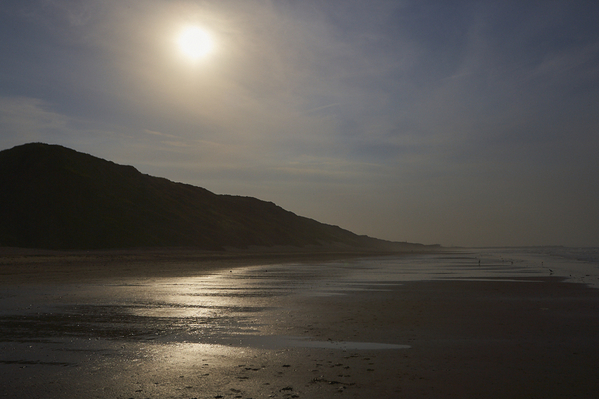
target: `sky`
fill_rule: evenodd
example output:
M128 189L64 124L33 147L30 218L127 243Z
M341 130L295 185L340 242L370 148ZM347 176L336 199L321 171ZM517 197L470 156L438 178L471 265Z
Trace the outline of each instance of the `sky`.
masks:
M0 150L31 142L58 144L121 164L132 165L143 173L203 187L216 193L250 196L273 202L299 215L377 238L449 246L516 246L539 245L599 246L599 3L594 1L268 0L166 1L162 0L3 0L0 10ZM187 57L178 43L183 28L197 26L210 38L211 48L198 58Z

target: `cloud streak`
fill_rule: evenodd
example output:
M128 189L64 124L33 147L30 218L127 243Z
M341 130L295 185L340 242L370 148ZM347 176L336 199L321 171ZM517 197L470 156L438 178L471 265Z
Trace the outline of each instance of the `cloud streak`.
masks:
M598 147L599 32L593 18L599 15L598 6L557 2L540 6L530 3L411 1L233 1L107 1L41 0L28 5L11 0L0 14L3 63L0 67L0 122L3 148L33 140L56 142L120 162L136 165L141 171L206 187L217 192L251 195L275 202L295 212L380 238L460 245L519 245L536 244L599 245L599 234L589 221L599 216L593 201L599 169L593 149ZM215 52L194 66L178 58L173 37L182 24L198 23L215 35Z

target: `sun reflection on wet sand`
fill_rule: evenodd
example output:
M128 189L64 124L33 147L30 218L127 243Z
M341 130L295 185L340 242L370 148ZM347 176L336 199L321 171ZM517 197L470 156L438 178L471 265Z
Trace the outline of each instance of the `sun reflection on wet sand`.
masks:
M324 351L336 351L351 359L343 367L360 368L358 361L374 351L410 353L413 345L395 339L385 342L333 339L314 334L314 327L304 326L304 335L297 335L303 328L294 321L305 301L323 299L368 292L388 293L412 281L438 281L537 282L548 275L547 265L528 258L504 258L494 254L462 254L458 253L360 259L319 264L287 264L239 267L202 276L180 277L108 279L87 283L3 287L0 293L0 370L3 382L9 382L15 387L36 389L41 392L52 380L64 391L48 392L47 397L60 397L64 392L79 393L94 388L98 397L113 397L126 391L150 393L157 397L179 390L177 395L207 390L212 392L219 386L231 386L231 390L239 389L235 384L254 373L263 373L276 358L317 356ZM324 381L341 383L344 378L328 379L317 374L312 382L317 385ZM107 387L101 378L118 379L120 386ZM246 392L262 392L264 388L248 382ZM314 360L315 370L321 370L323 361Z

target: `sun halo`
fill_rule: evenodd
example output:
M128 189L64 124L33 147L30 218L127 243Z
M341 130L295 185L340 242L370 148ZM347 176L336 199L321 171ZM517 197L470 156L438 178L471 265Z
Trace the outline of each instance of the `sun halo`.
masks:
M214 46L214 42L210 34L205 30L198 26L187 26L180 31L176 41L180 52L187 58L192 61L196 61L204 57L212 51Z

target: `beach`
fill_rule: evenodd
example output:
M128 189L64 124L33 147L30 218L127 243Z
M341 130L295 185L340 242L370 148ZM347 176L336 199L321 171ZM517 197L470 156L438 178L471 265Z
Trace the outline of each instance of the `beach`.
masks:
M0 396L12 398L60 398L64 397L127 398L548 398L594 398L599 388L599 300L597 263L517 249L464 249L434 253L374 256L369 254L255 252L234 254L156 251L125 251L89 253L5 252L0 259Z

